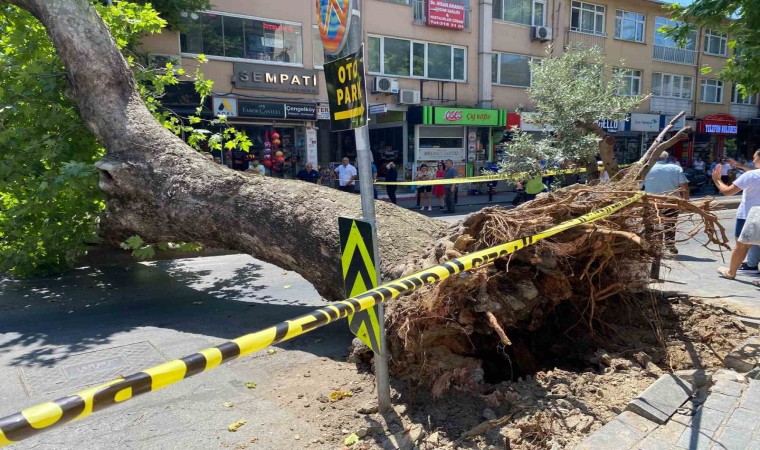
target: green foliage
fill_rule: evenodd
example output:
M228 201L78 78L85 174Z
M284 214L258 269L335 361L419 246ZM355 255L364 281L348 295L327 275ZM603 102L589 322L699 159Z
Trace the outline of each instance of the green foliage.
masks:
M520 130L513 130L513 138L508 148L508 160L502 162L502 169L508 173L527 172L535 175L541 171L539 161L570 160L581 166L593 162L598 152L599 137L586 127L596 125L600 119L621 120L643 100L642 96L617 96L623 85L622 73L605 65L603 54L597 49L565 52L560 56L551 56L531 63L532 82L528 92L536 110L529 118L530 122L552 131L539 141L535 141L529 134Z
M749 93L760 92L760 0L695 0L692 4L686 7L676 5L670 6L673 17L685 23L668 32L681 42L695 26L703 26L715 30L727 32L729 37L728 45L733 51L724 69L718 74L718 78L735 82L741 84Z
M191 12L205 10L211 7L209 0L129 0L129 2L117 2L120 3L132 3L140 7L151 6L153 8L141 8L144 9L151 9L157 12L159 16L165 20L167 26L173 29L181 29L183 25L183 21L182 14L186 12ZM100 5L108 5L108 0L99 0Z

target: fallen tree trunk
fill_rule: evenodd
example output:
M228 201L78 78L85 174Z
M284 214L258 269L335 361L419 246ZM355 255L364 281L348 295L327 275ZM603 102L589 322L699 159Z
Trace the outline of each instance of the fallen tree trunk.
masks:
M86 0L8 0L29 11L44 24L66 66L71 90L85 122L106 149L106 157L98 164L113 240L137 233L149 241L195 241L210 246L235 249L300 273L330 300L343 297L336 220L339 215L360 216L359 197L301 182L267 178L233 171L207 161L153 119L138 96L131 72L94 10ZM595 224L577 227L468 274L455 277L391 303L387 320L392 367L396 375L432 388L437 395L454 386L467 387L484 381L483 353L501 351L524 374L539 368L519 334L538 329L559 304L573 304L580 322L593 333L599 302L649 281L647 266L662 253L661 209L678 208L703 221L710 240L723 246L727 240L717 220L708 212L673 197L655 196ZM632 195L648 171L650 155L675 141L663 142L663 133L641 164L613 182L591 187L575 185L540 197L513 210L486 208L452 227L386 203L378 203L378 232L383 278L388 279L477 250L533 233Z

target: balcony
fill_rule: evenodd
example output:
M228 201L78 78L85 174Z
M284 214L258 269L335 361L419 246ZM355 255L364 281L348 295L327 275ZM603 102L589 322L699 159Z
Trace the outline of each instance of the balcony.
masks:
M566 36L566 49L590 49L596 47L598 48L605 53L606 35L600 34L594 34L568 29Z
M655 45L652 56L653 60L663 61L678 64L696 66L697 58L697 52L691 50Z
M751 119L760 117L759 111L757 105L731 104L730 107L730 114L740 121L747 121Z
M650 100L650 110L651 112L669 115L674 115L680 113L681 111L685 111L687 116L691 115L693 104L692 100L669 97L662 97L652 96Z
M426 25L427 21L427 0L411 0L410 4L413 10L413 24L418 25ZM471 9L469 0L463 0L456 3L463 3L465 7L464 31L470 31L470 23Z

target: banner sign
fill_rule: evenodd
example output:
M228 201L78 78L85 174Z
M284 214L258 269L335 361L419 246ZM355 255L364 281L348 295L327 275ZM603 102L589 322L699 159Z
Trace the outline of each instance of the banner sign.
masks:
M363 44L357 53L324 64L324 73L326 81L332 131L347 130L366 126L367 122L365 75L363 61Z
M427 0L427 18L426 25L450 29L461 30L465 29L465 5L454 0Z
M459 108L437 107L424 106L423 111L422 124L452 125L468 125L491 126L497 126L502 127L506 126L506 120L507 114L505 110L489 109L475 109Z
M212 100L213 113L216 117L221 115L230 117L238 115L238 108L237 99L235 98L213 97Z
M325 54L330 55L337 55L342 51L345 45L349 34L351 21L351 14L353 6L353 0L316 0L317 12L317 23Z
M700 123L699 128L701 132L714 134L733 135L738 133L738 125L737 120L734 116L727 114L713 114L705 117Z
M287 119L316 120L317 114L317 109L316 105L304 104L280 103L249 101L238 100L237 105L237 112L239 117L250 117L280 119Z

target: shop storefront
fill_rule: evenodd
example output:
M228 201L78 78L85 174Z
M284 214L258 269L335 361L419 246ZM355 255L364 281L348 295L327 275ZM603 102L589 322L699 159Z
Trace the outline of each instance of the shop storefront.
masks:
M659 134L670 122L674 116L670 115L631 113L626 120L617 122L617 133L610 128L606 129L615 139L615 152L618 162L622 164L629 164L637 161L652 144ZM675 144L669 151L673 157L683 165L689 164L692 160L691 141L687 136L682 141ZM686 125L685 119L681 118L665 137L667 139L671 137Z
M714 161L726 157L731 157L735 158L739 156L736 139L738 131L738 124L736 118L727 114L714 114L705 117L697 122L697 132L694 137L694 156L700 156L706 161Z
M399 111L388 110L386 105L370 105L369 138L373 160L377 166L379 178L384 178L387 171L386 167L388 163L394 162L398 173L399 180L409 180L411 175L410 158L407 151L408 133L405 111Z
M247 135L252 144L246 157L249 160L257 157L267 168L267 173L279 177L294 178L296 172L308 162L316 163L318 158L317 133L315 126L317 109L315 104L264 102L232 97L214 97L212 101L213 109L217 114L227 115L229 124ZM237 158L232 150L224 153L224 158L232 158L236 168L240 168L240 163L235 164Z
M413 135L409 140L413 148L410 152L413 156L413 171L423 163L434 166L440 161L451 159L461 176L476 174L494 160L494 146L503 139L505 128L507 124L507 114L506 110L423 106L409 109L408 122L413 131Z

